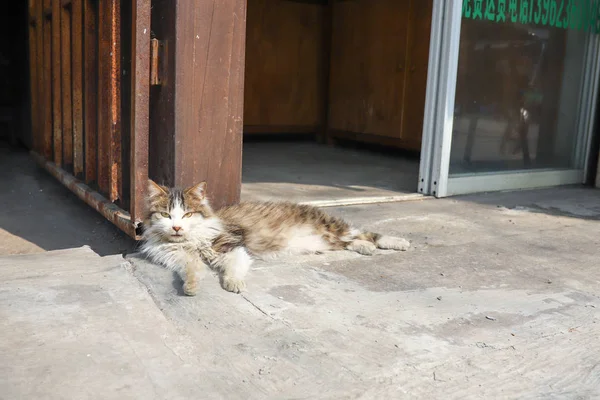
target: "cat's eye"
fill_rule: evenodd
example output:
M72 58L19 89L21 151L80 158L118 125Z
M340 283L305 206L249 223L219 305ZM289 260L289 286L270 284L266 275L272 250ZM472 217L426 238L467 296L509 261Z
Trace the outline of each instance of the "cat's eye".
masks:
M193 214L193 212L189 212L185 214L184 213L183 218L190 218Z
M167 218L171 219L170 218L170 214L166 212L162 212L160 213L162 217Z

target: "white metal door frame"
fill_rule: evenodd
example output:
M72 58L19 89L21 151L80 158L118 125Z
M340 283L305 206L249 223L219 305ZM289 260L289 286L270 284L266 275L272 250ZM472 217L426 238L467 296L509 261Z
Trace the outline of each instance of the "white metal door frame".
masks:
M433 6L428 73L423 131L419 180L419 192L426 195L432 195L438 197L446 196L448 179L456 87L462 11L462 3L454 0L434 0Z
M581 113L578 119L578 141L575 151L576 167L571 169L535 170L522 170L497 173L464 174L449 176L450 157L453 128L462 13L462 2L451 0L434 0L433 7L427 84L418 190L421 194L439 197L479 192L554 186L568 184L582 183L587 179L592 138L596 119L596 108L600 78L600 39L598 34L589 34L586 58L586 66L579 104Z

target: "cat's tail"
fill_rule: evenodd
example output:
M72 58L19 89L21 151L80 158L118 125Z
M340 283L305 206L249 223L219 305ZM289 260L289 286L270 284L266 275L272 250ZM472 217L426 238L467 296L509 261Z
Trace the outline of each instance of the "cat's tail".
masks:
M351 234L351 239L347 244L346 249L366 255L371 255L377 248L384 249L390 249L394 250L405 251L410 248L410 242L403 238L378 234L373 232L363 231L353 231Z

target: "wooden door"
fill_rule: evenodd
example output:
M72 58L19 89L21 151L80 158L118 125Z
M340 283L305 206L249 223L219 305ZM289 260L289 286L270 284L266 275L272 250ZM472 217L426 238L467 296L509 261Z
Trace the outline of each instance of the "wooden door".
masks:
M29 0L31 103L34 145L33 156L39 163L79 197L132 237L137 237L145 212L145 193L149 176L163 184L182 187L207 181L213 206L218 207L239 201L241 182L243 80L246 21L246 0L199 0L195 1L161 0Z
M29 50L33 149L32 154L36 161L83 200L132 237L136 237L144 213L143 204L148 175L148 123L150 0L29 0Z

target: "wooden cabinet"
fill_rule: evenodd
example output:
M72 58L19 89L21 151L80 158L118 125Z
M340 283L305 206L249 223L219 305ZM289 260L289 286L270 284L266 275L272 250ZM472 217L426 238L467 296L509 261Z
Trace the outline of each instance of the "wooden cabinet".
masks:
M244 123L244 133L255 133L314 132L323 123L325 116L323 101L326 95L326 59L324 35L324 18L326 6L317 2L299 2L280 0L248 0L247 18Z
M296 0L248 0L244 119L245 133L325 132L330 138L347 138L415 150L420 149L425 98L432 4L432 0Z
M333 9L328 128L330 136L377 143L414 150L420 150L426 87L432 0L345 0L333 2Z

